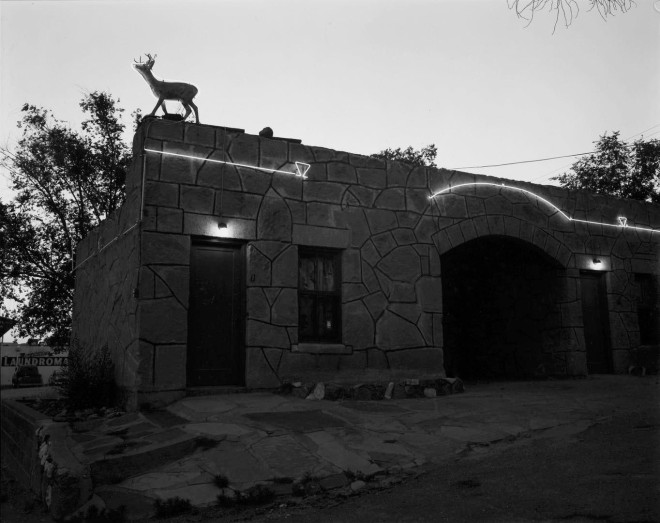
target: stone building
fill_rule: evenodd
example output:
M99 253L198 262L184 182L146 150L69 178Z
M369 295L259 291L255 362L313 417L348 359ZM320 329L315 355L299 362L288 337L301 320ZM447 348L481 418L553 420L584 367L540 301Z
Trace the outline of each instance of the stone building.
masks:
M509 378L627 371L640 345L658 343L658 276L660 272L660 206L442 169L416 167L302 144L295 140L263 138L235 129L149 119L137 130L125 205L78 245L73 336L90 351L108 345L116 363L117 380L132 393L134 404L167 403L186 394L187 388L220 386L275 387L287 381L369 382L450 375L466 378Z

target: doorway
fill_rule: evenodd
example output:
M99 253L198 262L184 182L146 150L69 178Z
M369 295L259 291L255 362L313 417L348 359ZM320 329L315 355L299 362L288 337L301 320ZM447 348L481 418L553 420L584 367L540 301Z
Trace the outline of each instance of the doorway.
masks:
M584 331L587 357L587 368L589 373L610 373L612 368L610 355L609 334L610 334L605 281L605 273L600 272L582 271L581 276L581 289Z
M445 369L448 376L456 376L466 379L508 379L529 378L552 371L552 351L559 342L558 338L561 325L561 315L558 311L558 294L565 279L565 271L556 261L532 244L513 238L501 236L486 236L462 244L442 255L443 321Z
M187 386L210 386L245 385L244 328L244 247L240 244L193 239L191 250L190 281L190 293L188 319Z

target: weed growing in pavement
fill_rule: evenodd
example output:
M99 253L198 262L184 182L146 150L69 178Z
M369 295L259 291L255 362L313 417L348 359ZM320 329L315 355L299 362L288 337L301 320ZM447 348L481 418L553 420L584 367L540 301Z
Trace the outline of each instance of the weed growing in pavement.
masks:
M214 483L218 488L223 489L228 487L229 485L229 481L226 475L219 474L214 477Z

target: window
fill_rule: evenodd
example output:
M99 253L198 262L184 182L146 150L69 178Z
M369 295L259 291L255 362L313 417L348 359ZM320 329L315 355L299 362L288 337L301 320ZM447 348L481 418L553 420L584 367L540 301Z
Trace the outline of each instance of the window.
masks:
M341 291L340 256L339 251L299 248L299 282L298 291L299 313L299 342L316 342L335 343L340 341L341 335Z
M638 287L637 304L637 308L640 333L640 341L641 345L651 345L659 343L660 339L660 329L658 323L658 317L656 287L653 275L649 274L635 274L635 280Z

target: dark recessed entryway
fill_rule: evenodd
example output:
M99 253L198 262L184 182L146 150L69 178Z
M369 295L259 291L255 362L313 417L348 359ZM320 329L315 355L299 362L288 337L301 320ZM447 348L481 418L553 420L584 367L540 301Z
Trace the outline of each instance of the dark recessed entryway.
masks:
M563 267L534 245L513 238L498 236L487 236L467 242L442 255L443 312L445 368L447 375L470 379L481 378L525 378L546 373L547 367L552 365L552 344L556 343L561 325L561 316L557 303L557 294L565 277Z

